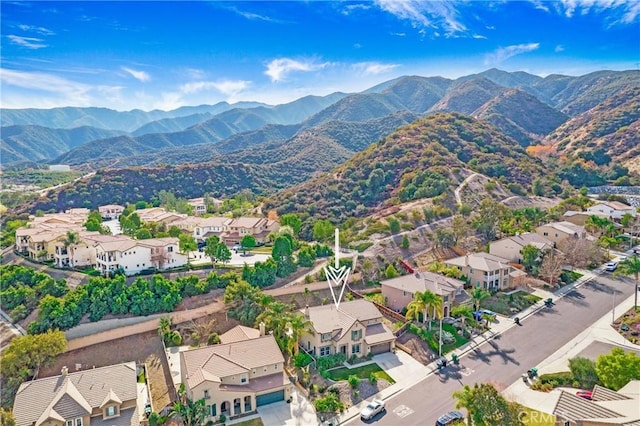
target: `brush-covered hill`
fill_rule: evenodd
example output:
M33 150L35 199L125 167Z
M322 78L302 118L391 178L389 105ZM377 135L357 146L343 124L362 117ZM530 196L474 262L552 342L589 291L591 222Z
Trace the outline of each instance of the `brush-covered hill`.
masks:
M553 146L558 154L573 157L578 155L584 157L597 150L604 153L615 163L624 165L631 170L640 171L640 86L627 88L618 92L597 106L572 118L545 138L544 143Z
M472 113L473 117L492 124L501 130L507 135L518 141L521 145L526 146L539 142L543 137L551 132L567 120L568 116L544 103L534 96L519 89L509 89L490 100Z
M4 164L23 161L38 161L52 159L76 147L91 141L120 135L124 132L102 129L86 126L70 129L55 129L32 125L14 125L0 128L1 137L0 144L0 157Z
M492 127L470 117L455 113L438 113L418 120L397 130L382 140L370 146L330 172L301 185L290 188L275 194L265 205L266 209L276 208L280 213L293 212L305 212L318 217L329 217L338 221L354 216L362 217L393 204L424 198L431 198L452 192L458 182L453 170L470 169L492 177L504 177L507 181L521 184L528 187L534 177L543 176L546 172L541 162L528 156L521 146Z
M429 109L430 113L439 111L448 112L457 112L466 114L470 114L481 106L506 90L506 88L497 84L486 78L478 78L476 79L455 81L449 88L445 95Z

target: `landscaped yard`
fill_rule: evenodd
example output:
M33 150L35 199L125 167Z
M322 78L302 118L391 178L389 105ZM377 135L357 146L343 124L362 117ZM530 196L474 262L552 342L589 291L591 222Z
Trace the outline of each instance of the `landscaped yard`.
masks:
M508 294L504 293L498 293L486 299L481 302L481 307L506 316L510 316L525 309L541 300L541 298L533 294L528 293L524 291L516 291L518 292Z
M254 418L256 419L252 419L244 421L237 423L233 423L237 426L264 426L264 424L261 418Z
M563 270L561 273L560 277L561 285L565 285L574 283L577 280L583 276L583 275L577 272L573 271Z
M632 308L614 321L613 327L630 342L636 344L640 343L640 308L636 309L635 314L633 308Z
M386 380L392 384L396 382L383 370L376 363L372 363L359 367L348 369L350 368L343 367L327 371L329 375L328 378L334 381L347 380L349 376L354 375L361 379L368 379L372 374L377 378Z
M439 337L440 339L439 322L434 321L432 324L431 330L428 329L428 325L422 326L418 326L414 324L410 324L408 331L415 334L424 340L429 346L432 351L437 354L439 350ZM443 355L465 344L469 341L469 338L464 336L464 333L458 335L458 330L453 325L447 324L442 324L443 336L442 354Z

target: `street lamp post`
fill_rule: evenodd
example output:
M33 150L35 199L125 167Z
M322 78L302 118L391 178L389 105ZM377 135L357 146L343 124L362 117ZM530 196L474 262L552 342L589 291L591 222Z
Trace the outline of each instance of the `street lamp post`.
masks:
M615 321L615 291L612 291L612 325Z
M440 321L439 340L439 357L443 356L442 355L442 329L443 319L441 316Z

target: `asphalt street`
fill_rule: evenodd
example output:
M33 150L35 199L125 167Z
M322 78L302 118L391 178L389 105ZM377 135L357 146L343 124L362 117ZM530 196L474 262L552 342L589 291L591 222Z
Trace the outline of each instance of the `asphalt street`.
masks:
M440 415L456 408L452 393L467 384L471 386L475 383L492 382L500 391L520 378L526 370L535 366L594 323L610 310L614 299L619 302L633 294L633 280L621 276L614 279L611 274L605 273L584 284L557 301L553 307L541 309L521 320L521 326L515 326L464 355L459 366L449 366L442 371L431 375L417 384L393 396L386 401L386 412L365 424L357 417L346 424L404 425L433 425Z

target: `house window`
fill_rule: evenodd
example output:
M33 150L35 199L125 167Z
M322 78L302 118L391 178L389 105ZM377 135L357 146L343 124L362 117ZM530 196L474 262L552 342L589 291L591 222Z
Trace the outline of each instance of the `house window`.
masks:
M543 232L543 236L546 236L544 237L548 236L548 232Z
M66 422L66 426L73 426L73 422L74 424L73 420L67 420Z
M204 399L208 399L210 398L209 393L209 391L208 390L204 390Z
M241 378L241 383L246 383L247 381L247 377L246 375L242 375Z
M324 333L323 335L322 333L321 341L327 341L331 339L331 333Z
M331 346L322 346L324 347L320 347L320 356L326 356L330 355L331 351Z
M403 291L403 297L406 297L407 296L407 292L405 291Z
M356 344L352 345L352 354L359 354L360 352L360 344Z
M82 418L76 418L75 421L75 426L81 426L83 425Z
M275 364L274 366L274 370L277 370L278 368L278 364Z
M173 252L173 247L171 246L168 247L168 252Z
M217 408L216 404L212 404L211 407L210 412L213 417L217 415Z
M362 331L361 329L359 330L352 330L351 335L351 340L354 341L361 339L362 335Z
M115 416L116 414L116 407L114 406L108 406L107 409L106 413L108 417Z

